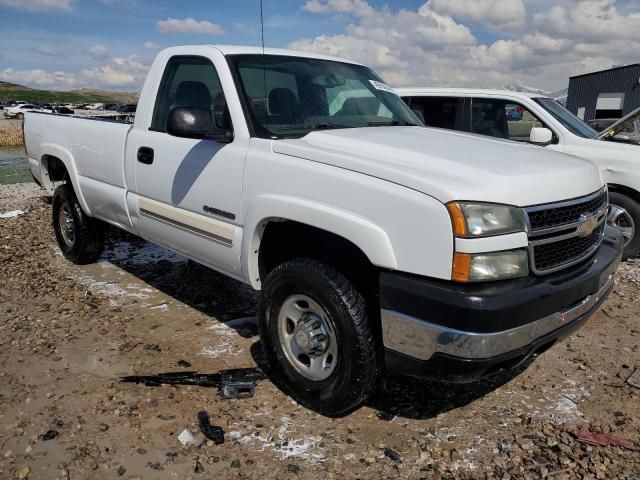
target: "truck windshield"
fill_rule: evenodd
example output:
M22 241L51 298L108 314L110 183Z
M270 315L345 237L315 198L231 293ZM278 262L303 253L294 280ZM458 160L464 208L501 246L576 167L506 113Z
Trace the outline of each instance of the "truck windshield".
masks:
M558 102L550 98L542 97L533 99L540 105L567 129L572 133L583 138L594 138L597 136L597 132L573 114Z
M315 130L380 126L410 126L420 125L420 121L393 90L386 85L376 74L366 67L334 61L288 56L264 55L231 55L229 61L233 70L256 136L264 138L294 138L303 136Z

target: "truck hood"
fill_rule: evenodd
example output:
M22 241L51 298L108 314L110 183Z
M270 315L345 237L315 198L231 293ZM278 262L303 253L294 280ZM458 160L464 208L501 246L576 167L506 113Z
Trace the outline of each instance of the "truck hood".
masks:
M454 200L481 201L525 206L551 202L583 196L598 190L603 184L597 167L591 162L536 146L442 129L398 126L345 129L313 132L300 139L273 140L274 152L335 166L396 183L432 196L444 203Z

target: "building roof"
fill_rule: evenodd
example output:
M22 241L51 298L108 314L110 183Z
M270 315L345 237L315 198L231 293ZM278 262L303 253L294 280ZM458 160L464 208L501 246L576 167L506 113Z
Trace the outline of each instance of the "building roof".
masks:
M640 67L640 63L633 63L635 64L631 64L619 66L607 69L591 72L573 76L569 77L570 79L575 78L593 75L612 71L636 67Z
M409 87L405 87L403 88L393 88L399 95L416 95L427 94L431 95L435 94L463 96L476 95L507 96L514 97L523 97L534 98L547 97L541 93L523 92L501 89L456 88L439 88L435 87L431 88Z

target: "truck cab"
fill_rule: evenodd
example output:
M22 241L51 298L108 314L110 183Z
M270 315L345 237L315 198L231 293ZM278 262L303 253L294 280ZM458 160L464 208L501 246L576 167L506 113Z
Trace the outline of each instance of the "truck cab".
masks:
M609 196L598 169L590 162L531 146L425 127L391 87L366 66L347 60L292 51L231 46L183 46L160 51L144 83L133 123L31 113L25 119L26 146L32 173L53 197L52 218L58 244L66 258L76 263L96 262L102 249L104 224L108 223L173 250L247 284L260 292L257 309L262 344L273 379L300 402L328 415L340 415L356 407L366 398L385 369L453 382L473 381L522 364L582 325L610 293L622 246L621 234L605 224Z

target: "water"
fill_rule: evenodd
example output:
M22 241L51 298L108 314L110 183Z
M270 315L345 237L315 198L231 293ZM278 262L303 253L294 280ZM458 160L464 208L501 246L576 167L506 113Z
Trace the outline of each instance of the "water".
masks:
M27 159L24 149L20 147L18 148L12 147L8 148L0 147L0 184L17 183L24 183L33 181L29 171Z

